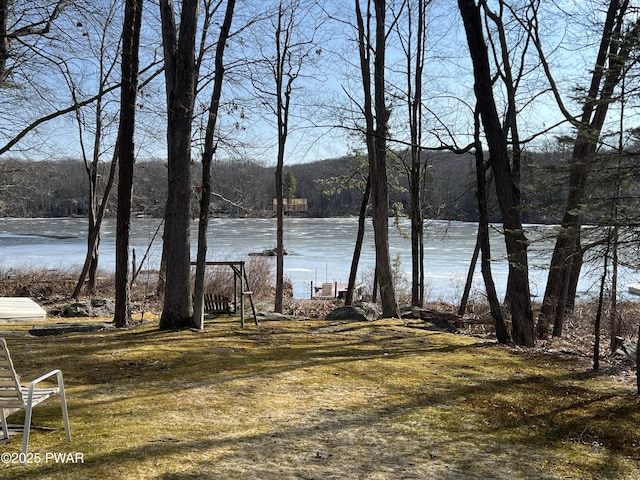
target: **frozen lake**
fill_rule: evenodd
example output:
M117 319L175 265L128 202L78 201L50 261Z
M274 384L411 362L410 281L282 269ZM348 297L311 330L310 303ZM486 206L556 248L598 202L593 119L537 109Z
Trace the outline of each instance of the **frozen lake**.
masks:
M357 218L287 218L285 220L285 250L290 253L284 258L285 274L293 283L295 298L308 298L311 285L329 281L347 282L357 229ZM81 267L86 249L86 219L76 218L48 219L20 219L0 218L0 268L25 267L53 269L76 269ZM476 224L462 222L427 221L425 233L425 274L427 299L456 301L460 297L475 244ZM209 228L208 260L247 260L249 253L274 248L276 244L276 219L211 218ZM551 233L551 227L530 226L527 234L530 240L535 240L530 247L530 275L532 296L543 296L552 242L544 238ZM390 220L390 246L392 258L410 281L411 258L409 219L402 219L397 226ZM139 262L150 244L160 219L133 219L131 245ZM503 295L506 284L507 267L503 240L498 225L492 232L493 273L498 292ZM115 260L115 220L109 219L104 224L100 252L100 263L102 271L113 271ZM359 281L371 282L375 257L371 224L369 220L358 275ZM161 231L151 247L144 269L157 269L160 263L161 249ZM586 273L581 280L580 291L592 290L598 273L589 274L585 266ZM192 258L195 259L197 232L197 222L192 223ZM478 266L475 276L475 291L481 294L483 287ZM621 288L625 289L624 284L635 280L621 279ZM265 257L275 265L275 257Z

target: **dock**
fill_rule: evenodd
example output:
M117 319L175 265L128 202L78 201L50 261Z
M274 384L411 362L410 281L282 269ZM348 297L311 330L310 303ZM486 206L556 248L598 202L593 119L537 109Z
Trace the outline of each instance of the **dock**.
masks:
M325 282L320 285L322 286L314 286L312 281L311 284L311 299L329 300L338 298L341 299L345 297L348 285L347 283L341 283L333 281L335 282ZM355 291L355 297L359 298L362 297L365 285L361 283L355 285L354 289Z
M46 320L46 311L32 299L25 297L0 297L0 322L18 321L33 322L43 321Z

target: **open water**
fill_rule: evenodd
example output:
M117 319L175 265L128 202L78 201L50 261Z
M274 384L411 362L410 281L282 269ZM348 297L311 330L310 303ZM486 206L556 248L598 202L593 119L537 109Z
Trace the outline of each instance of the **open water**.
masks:
M295 298L309 298L312 283L316 285L326 281L347 282L357 229L357 218L285 218L285 249L289 254L284 259L285 275L293 282ZM0 270L24 267L43 269L79 269L85 260L87 221L81 218L41 219L0 218ZM476 224L463 222L427 221L426 225L425 254L426 292L429 300L457 301L461 295L475 243ZM212 218L209 227L208 260L248 260L251 253L273 248L276 244L276 219ZM533 242L530 248L530 275L532 296L543 296L552 243L549 239L554 227L530 226L526 235ZM156 270L160 264L162 231L152 240L160 223L159 219L135 218L132 225L131 246L139 263L148 250L143 269ZM390 250L397 269L410 281L411 257L408 218L398 222L390 221ZM504 244L498 225L492 232L493 275L499 294L504 295L507 273ZM105 221L100 249L100 266L103 271L113 271L115 262L115 219ZM357 279L370 285L375 259L372 226L369 220ZM600 272L586 269L579 289L585 294L594 292ZM474 292L479 296L484 291L478 265L474 278ZM192 226L192 259L196 257L197 221ZM275 265L275 257L265 257ZM621 290L626 291L622 278Z

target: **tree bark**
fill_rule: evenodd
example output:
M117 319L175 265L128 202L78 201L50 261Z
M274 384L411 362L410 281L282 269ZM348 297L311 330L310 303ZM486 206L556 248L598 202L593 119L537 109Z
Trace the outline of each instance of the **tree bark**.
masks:
M407 53L407 70L409 123L411 143L411 166L409 174L409 185L411 205L411 241L412 263L412 288L411 293L412 305L422 307L424 300L424 225L422 199L422 150L421 146L422 138L422 109L423 101L422 97L423 85L422 79L424 67L426 27L425 17L428 0L417 0L418 7L416 31L415 54L411 50L411 38L409 38L409 45ZM408 21L412 28L414 20L411 9L412 3L408 3L409 15ZM412 66L416 66L412 79Z
M284 214L283 195L283 167L285 143L286 139L279 136L278 145L278 151L275 175L276 211L276 283L274 309L275 313L282 313L284 300ZM283 126L279 125L279 131Z
M538 337L546 337L552 318L554 322L553 329L553 336L562 336L564 315L573 307L582 265L581 227L585 204L584 200L588 179L594 165L597 146L609 107L613 100L613 93L621 78L631 50L635 45L640 24L636 21L631 29L623 36L622 31L629 1L612 0L609 5L589 90L585 98L570 164L569 185L568 197L562 222L551 259L545 293L538 320L537 333ZM548 77L548 66L544 64Z
M476 114L476 130L475 135L476 149L475 154L476 162L477 196L479 216L478 224L477 243L481 253L481 271L483 278L491 314L496 332L496 336L499 343L506 344L511 340L505 323L504 318L496 290L491 269L491 255L489 229L489 218L487 204L487 191L486 170L480 137L480 123ZM462 315L464 311L458 313Z
M120 113L119 138L119 172L116 241L116 292L114 320L116 327L121 328L129 326L131 322L131 313L129 285L129 240L133 183L133 171L135 160L134 141L136 102L138 87L138 75L139 63L138 58L143 0L126 0L123 30L122 83Z
M196 70L195 65L195 45L199 0L183 0L182 5L179 36L177 33L172 0L161 0L160 5L165 63L165 71L168 117L167 145L168 149L168 191L165 215L164 250L166 269L164 303L159 325L159 329L175 329L191 327L193 319L190 273L190 229L191 223L190 210L192 193L191 186L191 144L192 122L195 97Z
M368 207L370 194L370 182L368 177L360 208L358 220L358 230L351 264L347 290L345 297L345 305L352 305L354 297L357 272L364 238L367 207Z
M379 287L382 312L383 317L398 317L399 313L395 296L389 249L388 232L388 218L389 214L386 160L387 121L390 113L386 107L385 98L385 71L386 31L385 18L386 2L382 0L374 0L375 16L374 76L373 83L374 97L372 97L371 83L370 52L369 46L371 42L369 24L365 27L359 0L355 0L356 18L358 26L358 42L364 94L364 113L366 125L366 138L369 161L369 177L371 184L371 197L376 257L375 267L377 283ZM370 22L371 14L369 1L366 19Z
M220 30L215 57L215 74L214 83L205 135L205 140L202 164L202 178L199 219L198 240L196 270L194 292L194 323L197 329L203 330L204 309L203 304L205 268L207 249L207 235L211 194L211 166L216 147L214 136L216 126L224 76L224 66L223 59L224 51L231 27L235 4L235 0L228 0L224 20Z
M640 395L640 323L638 327L638 332L636 348L636 376L637 390L637 394Z
M487 49L482 29L482 18L479 6L472 0L458 0L459 9L463 20L474 71L474 86L479 114L482 121L490 155L490 161L494 176L498 201L503 220L505 241L509 265L509 275L507 285L507 292L512 318L512 336L515 343L525 346L534 346L534 332L528 273L527 242L522 225L520 210L520 194L517 182L511 167L506 135L498 114L493 93L492 79Z

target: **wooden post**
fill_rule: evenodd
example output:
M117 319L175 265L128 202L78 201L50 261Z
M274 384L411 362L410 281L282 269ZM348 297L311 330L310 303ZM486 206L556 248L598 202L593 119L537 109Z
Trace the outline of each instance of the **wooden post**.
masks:
M244 261L241 261L240 264L240 307L241 326L243 329L245 325L244 312L244 288L243 281L245 276L244 265Z
M636 374L637 380L637 385L638 395L640 395L640 325L639 323L638 331L638 335L636 353L636 364L637 370Z

